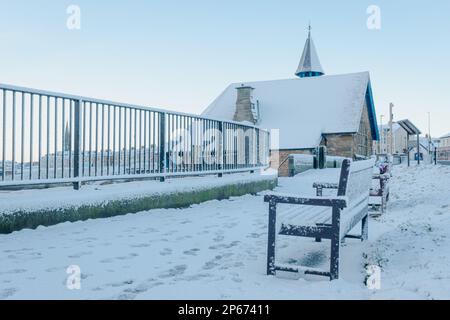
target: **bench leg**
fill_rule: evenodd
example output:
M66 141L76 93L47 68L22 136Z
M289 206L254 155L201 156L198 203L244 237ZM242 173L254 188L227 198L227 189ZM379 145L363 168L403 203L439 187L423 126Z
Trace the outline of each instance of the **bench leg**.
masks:
M267 275L275 275L275 257L276 235L276 208L277 204L271 201L269 204L269 213L268 236L268 242L267 265Z
M362 219L362 227L361 240L363 241L367 241L369 236L369 216L367 215L366 217Z
M318 197L322 197L323 195L323 188L319 187L318 186L316 190L316 194Z
M330 281L339 279L339 258L341 241L340 240L340 208L333 208L333 216L332 221L333 235L331 241L331 247L330 270Z

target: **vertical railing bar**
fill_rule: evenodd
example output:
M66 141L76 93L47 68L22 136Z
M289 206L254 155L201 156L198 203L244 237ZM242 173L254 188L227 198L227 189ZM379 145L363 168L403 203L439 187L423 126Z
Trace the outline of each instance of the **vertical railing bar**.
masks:
M110 134L111 134L110 128L111 128L111 115L110 105L107 105L108 113L108 121L107 119L108 125L107 131L108 135L108 141L107 160L107 174L109 177L110 171L110 161L111 153L110 155L111 150L111 146L110 142L111 138Z
M25 150L24 152L25 140L25 114L25 94L26 93L22 92L22 109L21 118L22 122L21 135L21 180L24 180L24 156Z
M147 119L150 113L151 112L144 111L144 148L143 153L144 151L143 160L143 171L145 175L147 173L146 168L146 164L147 146Z
M38 117L39 121L38 130L39 130L38 135L38 141L39 139L38 146L38 179L41 179L41 167L42 147L42 95L39 95L39 113Z
M210 167L209 166L210 161L209 156L209 149L210 145L209 134L209 121L207 118L205 121L205 150L206 156L205 167L205 171L209 171Z
M101 149L101 176L105 175L104 174L104 155L105 141L104 137L105 133L105 106L106 105L102 104L102 121L101 119L102 127L102 131L101 138L102 136Z
M81 115L83 108L83 102L84 101L80 100L73 101L74 107L74 130L73 135L74 147L73 145L74 153L74 169L73 176L76 178L80 178L82 173L81 172L80 160L81 158L81 132L82 128L81 123ZM78 181L74 183L74 189L78 191L81 187L81 183L82 182ZM72 106L72 101L71 104Z
M118 162L118 173L120 176L121 168L121 153L122 145L121 147L122 141L122 109L124 108L118 107L119 109L119 139ZM125 147L124 148L124 162L127 162L125 161L126 147L126 138L124 137L125 142L124 143ZM126 109L124 109L124 117L125 119L124 124L126 127ZM124 165L124 174L125 172L125 163Z
M96 111L95 118L95 176L98 176L98 157L99 151L98 153L99 141L99 137L98 139L99 133L99 123L98 119L99 115L99 104L97 103L95 103L95 113Z
M172 158L173 168L173 172L177 172L177 166L178 164L176 160L176 154L177 144L176 146L177 138L177 116L175 113L173 116L173 121L171 130L172 140Z
M180 147L179 138L179 130L180 132L179 125L179 116L175 114L174 136L174 153L173 160L175 164L175 172L179 172L179 165L180 167L179 160L179 151Z
M166 169L169 173L171 170L171 160L170 162L171 152L171 115L167 113L167 150L165 150L166 154Z
M46 96L47 103L46 118L46 165L46 179L49 179L49 172L50 152L50 97L48 96Z
M87 105L85 101L81 101L81 105L80 107L81 111L83 114L83 143L82 162L82 175L84 178L85 174L85 164L86 144L86 133L87 123L86 125L87 119Z
M139 110L139 146L138 144L139 150L139 174L142 174L142 166L141 168L142 162L141 163L142 159L142 110Z
M186 148L187 139L186 136L186 117L184 116L181 117L182 121L182 136L181 136L183 140L182 149L183 149L182 152L181 162L182 166L182 172L186 172L186 161L185 156L187 155Z
M172 168L171 172L176 172L176 164L174 155L175 153L175 139L176 139L175 135L176 125L175 123L176 119L176 115L171 115L170 133L171 137L170 143L171 143L170 151L169 156L169 160L171 164Z
M32 93L30 97L30 166L29 179L32 180L33 178L33 146L34 148L33 141L34 136L33 133L34 129L33 125L34 119L34 94Z
M66 128L65 109L65 102L66 102L65 98L62 98L62 144L61 163L61 178L64 178L65 174L65 161L66 143Z
M12 123L12 181L16 180L15 179L15 160L16 160L15 156L16 136L16 91L12 91L13 96L12 111L13 116Z
M126 174L127 158L127 133L128 129L127 131L128 125L127 127L128 117L127 118L128 111L129 109L125 108L124 111L124 161L123 174ZM131 147L132 146L128 146L130 149Z
M73 174L72 162L73 150L73 145L72 143L74 135L73 124L74 100L69 100L69 135L68 133L69 139L69 178L71 178Z
M187 162L187 158L189 154L187 150L188 146L187 132L187 117L185 116L183 116L184 120L183 137L184 141L183 160L183 172L187 172L188 171Z
M194 164L194 145L193 126L193 119L191 116L189 119L189 132L191 145L190 146L190 159L189 172L193 172Z
M170 143L171 143L169 155L168 160L169 158L169 164L171 163L172 170L171 171L171 172L175 172L176 169L175 166L176 165L174 160L175 144L174 146L175 136L175 119L176 115L171 115L171 123L169 127L170 127L170 134L171 138Z
M153 120L152 118L153 123L153 127L152 129L153 133L152 140L153 140L152 147L152 153L153 157L152 162L152 172L155 173L155 169L156 163L155 165L156 143L156 135L155 137L156 131L156 117L157 113L153 112L152 111L153 116ZM160 114L158 114L158 119L160 116ZM161 143L160 140L159 143ZM161 155L158 156L160 157ZM159 157L158 159L159 162Z
M57 143L58 145L58 138L57 140L58 134L58 98L56 97L54 97L55 109L55 120L54 122L55 128L54 137L55 135L54 144L55 149L54 152L54 177L56 180L57 176L57 158L58 148Z
M180 115L178 118L179 118L178 133L178 139L177 137L178 143L178 156L179 168L179 172L183 172L183 145L182 140L183 120L183 116Z
M196 165L195 167L197 172L201 170L201 153L202 149L201 130L201 125L202 121L201 119L197 119L196 124L196 157L195 162L196 160Z
M177 162L176 160L177 168L177 172L181 172L182 170L182 165L181 156L182 152L181 136L180 134L182 126L182 120L180 115L177 115L176 120L177 118L176 128L176 132L177 134L175 142L176 144L176 156Z
M210 131L209 129L210 123L208 119L204 122L206 123L206 127L205 131L206 135L206 156L207 154L206 161L206 171L209 171L210 169L210 145L211 147L210 138Z
M89 177L93 176L92 175L92 115L93 111L92 102L89 102L89 170L88 168Z
M115 169L116 151L116 129L115 131L117 117L116 112L117 114L116 107L117 106L112 106L113 110L113 133L112 131L113 137L113 147L112 151L113 153L112 155L113 159L112 170L112 174L115 175ZM120 175L120 170L119 173Z
M7 113L6 108L6 99L7 91L4 89L2 90L3 94L3 120L2 141L3 139L2 146L2 181L6 180L5 179L6 173L6 117Z
M131 165L132 143L132 111L133 111L130 107L129 111L129 115L128 132L128 150L126 150L128 155L128 174L131 174Z
M136 174L137 154L136 150L137 148L137 109L134 109L134 170L133 174Z
M166 152L165 147L166 143L166 139L165 135L166 131L165 127L166 123L166 118L167 114L165 113L159 113L159 166L159 170L161 174L165 174L166 172L165 160L166 156ZM164 181L164 177L159 180Z
M209 126L210 124L208 118L205 122L206 128L205 127L206 141L205 145L206 155L206 163L205 170L208 171L210 170L210 133Z

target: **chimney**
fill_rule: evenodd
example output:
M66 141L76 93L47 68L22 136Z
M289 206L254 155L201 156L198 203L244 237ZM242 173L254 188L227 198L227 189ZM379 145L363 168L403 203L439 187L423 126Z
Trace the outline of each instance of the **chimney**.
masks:
M233 121L243 122L244 121L250 122L254 124L257 122L255 118L254 109L254 104L252 101L252 93L254 88L250 86L241 85L241 87L237 87L237 94L236 109Z

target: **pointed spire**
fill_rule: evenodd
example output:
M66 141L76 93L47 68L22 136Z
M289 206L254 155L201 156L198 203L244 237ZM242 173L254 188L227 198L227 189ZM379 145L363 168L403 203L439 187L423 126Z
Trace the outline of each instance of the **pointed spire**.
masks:
M309 24L308 31L308 36L300 62L298 68L296 72L296 76L303 78L304 77L311 77L324 75L324 72L317 54L315 46L313 40L311 36L311 24Z

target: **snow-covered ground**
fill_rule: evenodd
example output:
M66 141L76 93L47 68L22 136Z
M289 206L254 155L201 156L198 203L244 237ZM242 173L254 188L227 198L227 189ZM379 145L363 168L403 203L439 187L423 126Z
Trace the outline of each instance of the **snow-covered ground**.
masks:
M212 201L186 209L155 210L134 215L64 224L32 231L26 230L8 235L0 235L0 299L272 299L450 299L450 166L423 166L411 168L395 167L388 213L384 217L370 220L370 241L365 243L348 239L341 249L341 280L332 282L320 277L269 277L265 275L267 232L267 207L262 196L246 196L223 201ZM311 239L282 238L278 243L278 257L280 261L325 268L328 266L329 242L316 243ZM339 172L333 168L321 171L310 171L293 178L280 179L280 187L275 191L313 195L312 182L337 180ZM365 264L375 264L382 266L381 291L371 291L364 286ZM78 265L82 270L81 290L69 290L66 286L67 276L66 271L69 265Z

